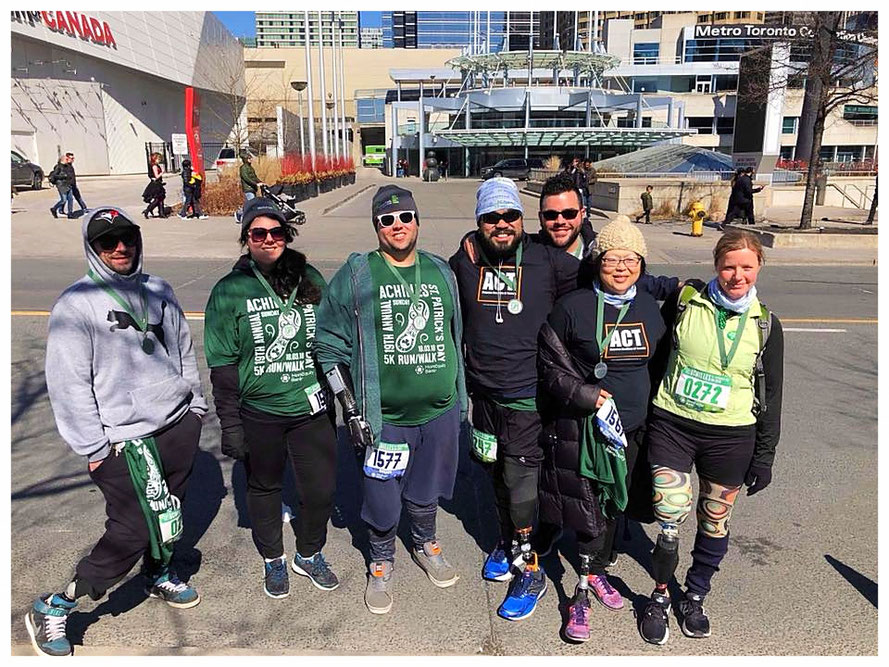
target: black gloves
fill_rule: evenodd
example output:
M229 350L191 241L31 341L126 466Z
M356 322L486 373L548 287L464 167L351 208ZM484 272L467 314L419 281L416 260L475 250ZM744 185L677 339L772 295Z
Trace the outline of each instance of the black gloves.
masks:
M343 411L343 420L349 431L350 438L357 456L363 456L365 448L374 444L374 438L372 430L364 417L360 412L354 396L353 385L349 367L342 363L338 363L332 370L325 374L331 389L341 404Z
M243 427L239 425L222 430L221 438L221 450L224 455L236 460L245 460L247 455L248 450Z
M752 461L745 475L744 484L748 486L747 495L750 496L764 489L770 484L772 477L771 466Z

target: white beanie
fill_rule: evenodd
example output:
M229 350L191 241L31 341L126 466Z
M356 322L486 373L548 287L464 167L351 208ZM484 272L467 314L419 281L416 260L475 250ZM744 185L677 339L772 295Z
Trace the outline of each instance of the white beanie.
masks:
M477 192L476 220L484 214L502 209L510 209L517 210L524 214L517 187L511 179L500 177L494 177L482 183Z

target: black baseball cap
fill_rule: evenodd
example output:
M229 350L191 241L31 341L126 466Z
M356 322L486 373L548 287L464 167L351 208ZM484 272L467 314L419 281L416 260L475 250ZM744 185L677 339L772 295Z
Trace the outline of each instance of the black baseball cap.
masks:
M379 188L375 194L372 201L372 220L376 223L377 216L393 211L403 211L407 210L414 211L419 217L419 212L411 192L403 188L393 185L386 185Z
M288 222L284 214L276 204L270 199L261 197L257 197L248 201L243 207L241 221L242 229L247 229L255 218L261 216L265 216L279 220L282 226L286 226Z
M141 230L123 210L115 207L105 206L94 209L89 213L90 217L87 227L87 241L92 244L98 238L112 234L121 234L129 230Z

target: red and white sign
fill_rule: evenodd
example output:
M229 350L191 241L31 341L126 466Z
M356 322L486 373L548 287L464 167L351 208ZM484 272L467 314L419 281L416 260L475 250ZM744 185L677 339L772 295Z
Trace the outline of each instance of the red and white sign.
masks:
M12 19L24 23L41 23L53 32L78 37L83 40L117 49L116 42L108 23L82 13L67 11L33 11L31 12L12 12Z

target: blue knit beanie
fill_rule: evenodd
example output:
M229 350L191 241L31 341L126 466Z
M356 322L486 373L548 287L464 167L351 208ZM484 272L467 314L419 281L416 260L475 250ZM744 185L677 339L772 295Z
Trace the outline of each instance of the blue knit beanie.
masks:
M517 187L511 179L500 177L494 177L482 183L477 192L476 219L487 213L502 209L511 209L520 211L524 214Z

